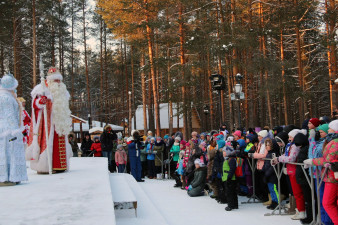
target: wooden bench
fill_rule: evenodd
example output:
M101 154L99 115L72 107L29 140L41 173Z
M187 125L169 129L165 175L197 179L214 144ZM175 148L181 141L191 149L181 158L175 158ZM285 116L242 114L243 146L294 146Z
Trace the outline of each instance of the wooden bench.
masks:
M113 173L115 174L110 174L110 182L113 200L114 204L114 208L115 210L128 209L135 209L135 215L137 218L137 201L135 196L128 183L125 178L124 174Z

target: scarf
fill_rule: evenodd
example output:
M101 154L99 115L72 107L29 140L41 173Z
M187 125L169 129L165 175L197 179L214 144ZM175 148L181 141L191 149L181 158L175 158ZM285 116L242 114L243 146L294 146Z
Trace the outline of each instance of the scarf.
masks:
M329 143L331 141L335 139L338 139L338 133L329 133L326 137L326 141Z

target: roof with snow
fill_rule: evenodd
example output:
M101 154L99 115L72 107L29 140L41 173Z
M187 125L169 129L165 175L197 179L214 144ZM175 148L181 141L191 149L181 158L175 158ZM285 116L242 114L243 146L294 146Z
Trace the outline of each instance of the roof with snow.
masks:
M92 127L98 128L102 128L107 124L99 121L92 121ZM88 121L84 121L86 122L82 124L82 131L85 132L89 132L89 125ZM124 130L123 127L112 124L108 124L112 127L112 130L117 131L122 131ZM75 123L73 124L74 128L73 132L80 132L80 125L79 123Z
M167 103L162 103L159 105L160 111L160 123L161 129L169 129L169 104ZM136 129L139 130L144 130L143 110L143 105L139 105L136 110L135 115L136 113ZM177 104L173 102L173 127L177 128ZM179 120L179 127L182 128L183 126L183 119L182 115L180 115ZM135 117L133 117L132 120L132 129L135 129L134 125L134 121ZM148 128L149 126L148 109L146 110L147 114L147 116ZM155 109L154 111L154 119L155 117ZM155 124L155 130L156 128L156 122Z

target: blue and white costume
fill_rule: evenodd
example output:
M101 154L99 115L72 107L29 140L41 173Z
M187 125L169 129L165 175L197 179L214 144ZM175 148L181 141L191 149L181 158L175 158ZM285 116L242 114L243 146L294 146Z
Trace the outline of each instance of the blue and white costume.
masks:
M22 133L24 129L21 118L21 108L15 96L14 92L18 85L17 80L10 74L4 76L0 81L0 183L8 182L12 182L14 183L28 180L27 173L25 157L25 153Z

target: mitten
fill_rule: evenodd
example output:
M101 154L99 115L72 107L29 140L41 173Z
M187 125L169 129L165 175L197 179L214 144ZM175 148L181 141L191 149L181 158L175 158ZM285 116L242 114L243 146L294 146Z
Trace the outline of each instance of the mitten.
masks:
M271 161L271 165L274 166L278 164L278 158L276 157L277 158L273 158Z
M116 165L119 166L119 164L120 163L116 162Z
M327 163L323 166L326 168L331 168L331 164L329 163Z
M253 158L254 153L248 153L248 157L251 158Z
M312 166L312 159L307 159L303 161L304 165L305 170L306 169Z

